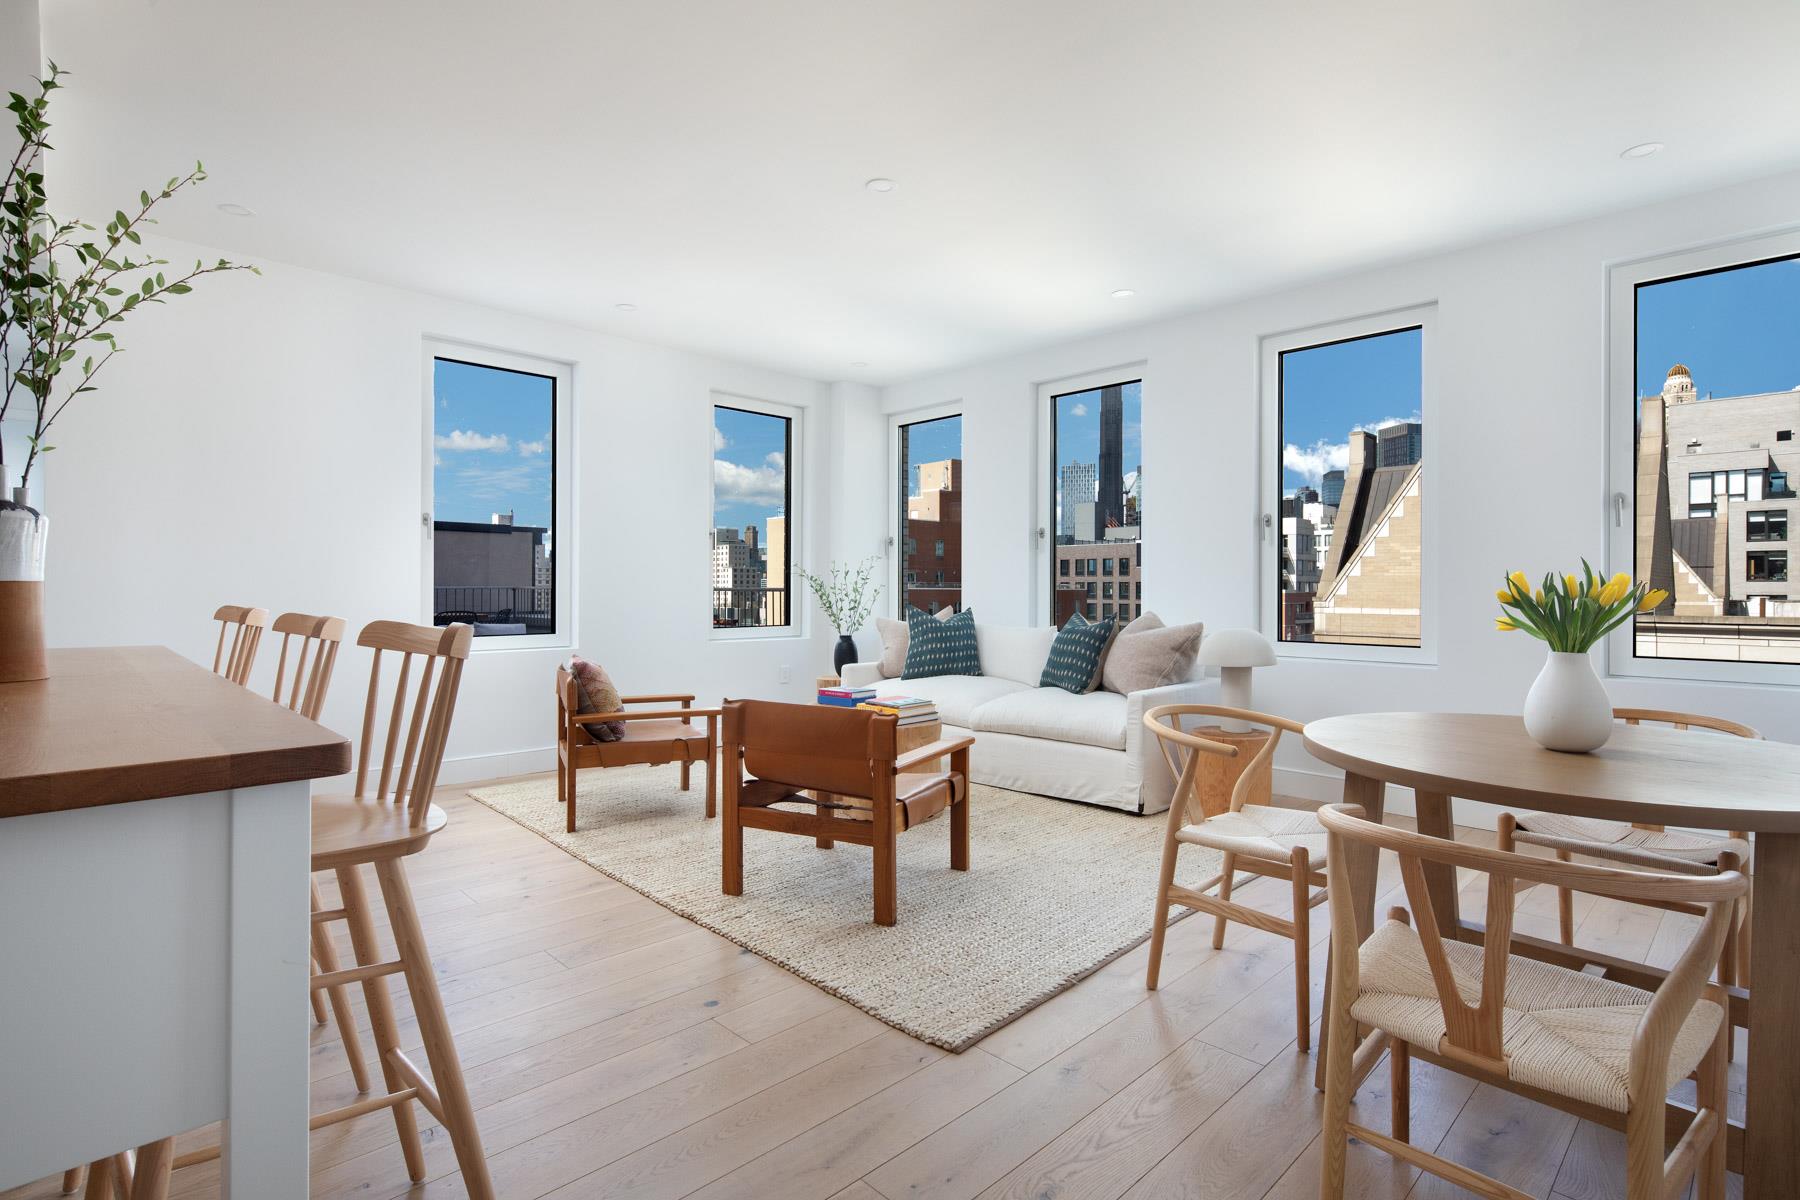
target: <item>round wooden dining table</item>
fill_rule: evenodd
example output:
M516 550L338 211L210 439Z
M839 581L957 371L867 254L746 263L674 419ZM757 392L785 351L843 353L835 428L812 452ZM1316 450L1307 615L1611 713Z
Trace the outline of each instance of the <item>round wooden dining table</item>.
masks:
M1453 799L1462 798L1506 807L1628 822L1754 833L1751 952L1752 994L1732 988L1732 1020L1748 1026L1746 1122L1729 1128L1730 1163L1743 1174L1745 1200L1793 1200L1800 1195L1800 746L1646 725L1618 725L1607 745L1587 755L1545 751L1528 737L1518 716L1395 712L1331 717L1307 724L1304 742L1314 757L1345 771L1343 798L1380 820L1388 783L1413 789L1419 832L1446 838L1454 837ZM1664 973L1654 968L1515 933L1513 952L1576 968L1595 964L1620 982L1653 989ZM1481 941L1482 925L1459 917L1454 870L1438 866L1427 870L1428 891L1441 929L1458 929L1463 940ZM1377 854L1359 847L1348 861L1359 937L1373 930Z

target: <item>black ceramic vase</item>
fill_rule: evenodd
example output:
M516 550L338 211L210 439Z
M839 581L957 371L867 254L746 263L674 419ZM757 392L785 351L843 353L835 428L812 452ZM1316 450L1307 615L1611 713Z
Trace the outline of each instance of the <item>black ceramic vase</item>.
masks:
M857 649L852 636L848 634L841 634L834 649L833 662L835 671L841 676L844 666L849 663L857 661Z

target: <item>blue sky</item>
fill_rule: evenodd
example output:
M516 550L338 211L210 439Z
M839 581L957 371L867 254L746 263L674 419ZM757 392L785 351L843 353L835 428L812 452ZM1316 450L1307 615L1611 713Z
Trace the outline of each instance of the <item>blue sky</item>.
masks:
M962 417L958 415L913 423L908 426L908 455L907 474L909 494L917 494L917 468L919 464L962 458Z
M1098 466L1101 388L1055 397L1055 434L1056 468L1054 479L1057 490L1056 512L1062 512L1061 467L1077 462ZM1124 385L1122 392L1122 474L1127 475L1139 471L1142 463L1142 408L1141 383L1133 381ZM1093 497L1076 497L1076 503Z
M1669 368L1678 362L1688 366L1700 395L1733 396L1800 388L1800 259L1783 261L1638 287L1637 395L1659 394Z
M1421 332L1416 328L1285 353L1282 358L1283 493L1290 494L1301 485L1316 486L1325 470L1345 467L1349 432L1359 428L1373 429L1396 420L1418 420L1421 409ZM1431 429L1423 434L1425 454L1431 453Z
M488 522L494 512L514 511L516 524L550 527L553 501L552 477L555 380L547 377L439 359L434 369L433 475L434 519L448 521Z
M766 537L766 519L784 514L786 421L780 417L734 409L714 407L713 520L714 528L753 525Z

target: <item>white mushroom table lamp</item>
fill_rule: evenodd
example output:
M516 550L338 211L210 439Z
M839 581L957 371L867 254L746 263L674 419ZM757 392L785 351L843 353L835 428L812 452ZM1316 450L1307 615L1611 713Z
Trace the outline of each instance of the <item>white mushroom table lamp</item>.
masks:
M1255 629L1242 628L1221 630L1204 637L1196 660L1204 666L1218 668L1221 676L1220 703L1228 708L1253 709L1251 677L1254 668L1272 666L1277 662L1274 649L1268 640ZM1234 732L1246 732L1251 726L1237 720L1222 720L1223 727Z

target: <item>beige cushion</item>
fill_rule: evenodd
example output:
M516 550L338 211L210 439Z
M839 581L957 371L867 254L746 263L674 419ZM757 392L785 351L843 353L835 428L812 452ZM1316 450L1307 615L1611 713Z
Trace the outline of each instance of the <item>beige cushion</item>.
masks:
M1102 686L1108 691L1124 695L1186 681L1192 674L1203 632L1203 625L1199 623L1167 627L1152 613L1146 613L1131 622L1114 640L1102 666Z
M896 620L884 617L875 617L875 625L882 642L882 652L879 662L881 676L885 679L899 679L903 673L909 641L908 627L905 620ZM947 606L934 614L940 621L954 614L954 608Z
M1239 811L1222 813L1195 825L1184 826L1176 835L1181 842L1270 861L1289 863L1294 849L1303 847L1308 851L1309 868L1319 869L1326 863L1327 835L1315 812L1247 803Z
M1103 692L1076 694L1057 687L1021 689L998 697L980 706L974 713L972 729L978 733L1003 733L1124 750L1127 701L1123 697Z
M973 713L996 698L1025 690L1024 686L1013 681L984 676L933 676L908 680L884 679L873 684L881 696L910 696L933 701L942 723L972 730Z
M983 673L1014 681L1035 689L1038 685L1058 631L1055 626L1032 627L1016 627L985 624L978 622L976 626L977 645Z
M1749 861L1750 847L1745 841L1733 838L1677 831L1639 829L1627 823L1549 813L1528 812L1516 816L1519 831L1596 844L1596 854L1603 854L1603 847L1614 846L1638 849L1698 863L1716 864L1721 855L1728 852L1737 855L1741 862ZM1528 843L1533 839L1527 836L1517 839Z
M1518 956L1509 956L1501 1040L1512 1080L1622 1113L1629 1108L1628 1073L1630 1043L1653 995L1648 991ZM1422 944L1415 930L1398 922L1387 922L1360 948L1359 994L1350 1011L1359 1020L1433 1050L1446 1033L1442 1010ZM1714 1039L1723 1015L1717 1003L1698 1001L1676 1036L1663 1093L1675 1087L1696 1068ZM1483 948L1469 943L1444 942L1444 951L1462 999L1472 1007L1479 1002Z

